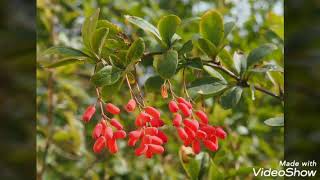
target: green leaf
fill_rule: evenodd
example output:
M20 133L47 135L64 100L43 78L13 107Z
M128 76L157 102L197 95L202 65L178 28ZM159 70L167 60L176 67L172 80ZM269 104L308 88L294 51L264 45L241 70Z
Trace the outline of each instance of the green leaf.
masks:
M110 85L106 85L101 88L101 96L104 101L107 101L111 99L116 93L118 93L123 83L123 81L124 79L120 80L119 80L115 83Z
M147 79L144 85L145 90L148 92L160 92L161 86L164 82L164 78L163 80L160 76L156 75L154 76L152 76Z
M66 60L62 60L45 66L43 67L48 68L54 68L63 66L77 63L81 63L85 61L77 59L76 59L64 59Z
M253 169L253 168L257 168L255 167L241 167L238 169L233 169L229 171L227 178L230 178L242 175L248 175L252 173Z
M91 41L91 45L94 52L99 56L101 55L101 52L104 45L106 41L109 31L109 29L104 28L100 28L96 30L93 35Z
M238 86L235 86L225 91L221 97L221 104L224 109L227 109L235 107L235 105L237 105L240 100L243 90L242 88Z
M250 71L255 72L279 72L283 73L284 71L283 67L281 67L275 64L266 64L260 67L256 67L252 69L250 69Z
M113 66L108 65L108 66L103 67L102 69L97 72L91 77L91 81L98 87L109 85L111 85L117 82L121 76L122 71L120 69Z
M223 65L227 67L229 69L230 69L234 70L233 63L233 59L231 55L226 49L223 49L219 52L218 56Z
M279 116L279 117L270 118L264 121L265 124L269 126L284 126L284 118L283 116Z
M82 26L81 32L82 34L83 42L88 49L91 49L91 40L94 33L96 29L99 16L100 9L97 9L92 15L86 18L83 25Z
M224 24L224 39L228 36L229 32L230 34L233 29L235 25L235 23L233 22L228 22Z
M202 70L203 68L202 60L199 58L193 58L191 59L186 59L186 62L179 67L178 70L181 68L185 67L194 68L192 69Z
M133 42L128 51L126 55L127 64L128 63L134 62L133 63L139 60L143 55L145 48L145 44L142 38L139 38Z
M227 83L227 82L221 74L213 68L209 66L205 65L204 64L203 68L207 73L213 77L218 79L222 81L223 82Z
M187 41L187 42L183 44L183 46L179 49L178 54L184 54L189 52L192 51L193 47L193 45L192 40L191 40Z
M201 51L202 51L210 57L213 58L215 58L217 54L217 49L215 45L206 39L204 39L200 38L199 40L198 38L198 45Z
M165 79L170 79L175 73L177 68L178 62L178 55L177 51L173 50L168 50L168 51L161 55L158 55L154 57L154 66L156 70L161 77Z
M41 52L40 56L51 55L58 55L63 58L65 59L68 58L72 58L70 59L77 57L85 59L85 58L90 57L81 51L73 48L61 46L55 46L45 50L42 54Z
M120 32L121 32L120 26L119 28L116 24L114 24L112 23L107 20L98 20L97 25L97 29L101 28L105 28L109 29L109 34L115 35L116 34Z
M249 67L257 63L263 59L266 56L272 53L277 47L275 45L271 44L265 44L251 51L249 55L248 54L247 62L247 66Z
M204 95L213 95L218 93L225 89L227 86L228 85L224 82L216 78L209 77L205 77L196 80L193 82L191 84L190 88L188 88L188 92L189 92L191 96L196 96L197 94Z
M214 45L218 47L224 35L224 32L223 19L220 13L214 10L211 10L207 12L201 17L200 24L200 34L203 38L207 39L213 43Z
M211 163L208 174L208 179L213 180L222 180L224 179L224 175L218 168L211 159Z
M157 26L161 37L162 39L166 44L169 48L171 45L171 40L176 31L177 27L180 25L181 21L181 20L178 16L174 15L166 15L168 16L163 16L159 21Z
M234 67L238 75L239 73L240 75L244 72L246 71L247 67L247 60L244 54L243 54L239 52L235 52L233 56L233 61Z
M161 37L159 32L157 28L145 20L139 17L127 15L125 15L126 20L127 20L131 23L146 31L151 33L157 40L157 41L161 42Z
M193 157L187 157L187 160L182 153L181 149L179 152L179 156L180 162L182 165L188 176L191 180L197 180L199 175L200 169L200 165L201 167L200 161L197 160ZM190 151L192 151L191 149Z

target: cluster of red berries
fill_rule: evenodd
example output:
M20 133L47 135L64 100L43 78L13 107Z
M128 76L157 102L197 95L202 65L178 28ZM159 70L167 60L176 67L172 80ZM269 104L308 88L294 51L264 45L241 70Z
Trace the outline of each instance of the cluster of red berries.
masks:
M218 151L218 138L225 139L226 135L227 135L225 131L220 127L215 127L208 124L208 118L206 114L201 110L195 111L195 115L200 121L200 122L193 117L193 108L191 103L183 98L179 97L175 100L169 101L169 110L174 113L173 124L176 128L179 138L183 141L185 146L191 146L195 154L200 153L201 149L201 141L205 147L212 151ZM178 113L181 112L181 114Z
M146 158L151 158L155 154L161 154L165 151L164 150L163 144L167 142L169 140L168 139L164 132L158 129L160 127L164 125L164 121L160 119L160 112L156 109L153 107L149 106L143 109L145 110L142 112L136 117L135 124L138 128L137 130L132 131L129 133L129 137L128 146L135 146L138 141L141 140L139 147L135 149L135 155L138 156L145 154Z

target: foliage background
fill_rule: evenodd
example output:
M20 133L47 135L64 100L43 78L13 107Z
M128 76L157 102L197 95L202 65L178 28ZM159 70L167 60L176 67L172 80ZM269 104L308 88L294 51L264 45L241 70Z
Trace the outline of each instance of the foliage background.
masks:
M85 126L80 121L82 113L88 104L95 102L96 98L94 89L89 79L93 71L92 65L86 64L82 65L70 65L50 71L37 67L37 172L39 178L50 179L100 179L104 178L119 179L183 179L188 178L180 162L178 154L181 144L177 139L175 131L169 128L165 130L170 136L169 142L166 146L167 151L165 155L148 160L143 157L134 157L132 148L126 147L123 140L120 144L120 152L115 155L105 153L97 156L92 153L92 146L91 133L94 123L92 122ZM106 0L70 1L53 1L37 0L37 51L40 52L53 45L64 45L77 48L81 48L80 30L84 17L92 13L95 8L101 7L100 19L107 19L117 24L134 37L138 35L142 37L153 47L150 36L126 23L123 16L127 14L142 17L155 25L162 15L173 13L184 19L202 15L206 10L214 8L224 14L225 21L232 20L238 24L230 37L230 51L240 50L246 53L264 43L271 42L276 42L283 47L283 42L272 33L277 27L279 32L283 31L283 1L279 0L240 1L236 0L224 1L161 0L157 1L150 0L128 1L123 0L113 1ZM210 164L204 167L202 173L203 177L218 179L222 177L234 179L253 179L252 167L279 168L279 160L283 159L284 147L284 128L266 126L262 121L283 113L283 105L273 98L257 92L255 101L251 100L250 90L246 89L240 103L231 110L223 110L213 97L206 101L211 113L210 122L216 125L222 125L226 127L229 135L213 158L214 165ZM191 39L194 34L198 32L197 22L193 22L180 28L177 33L185 39ZM130 98L127 87L123 85L121 90L111 97L113 103L120 105L124 104ZM147 102L157 107L165 107L167 103L156 93L147 92L145 97ZM120 119L129 130L133 129L133 116L122 115ZM272 90L272 83L262 74L255 80ZM51 137L61 130L68 133L63 141L58 141ZM153 73L148 67L151 63L146 62L140 73L149 76ZM272 58L283 66L282 52L276 52ZM187 80L191 81L195 78L191 72L187 72ZM177 93L181 88L181 84L174 83ZM145 79L141 78L138 82L143 86ZM177 76L175 80L179 82L181 76ZM164 120L170 122L169 115ZM205 155L201 153L198 158Z

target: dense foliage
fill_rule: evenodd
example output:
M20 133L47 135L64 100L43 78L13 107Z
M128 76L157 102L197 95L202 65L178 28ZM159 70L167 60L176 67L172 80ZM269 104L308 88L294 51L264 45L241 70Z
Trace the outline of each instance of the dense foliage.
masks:
M63 2L54 2L38 1L38 40L37 101L38 105L37 124L38 175L47 179L68 178L96 178L129 177L133 179L145 178L156 179L160 177L164 179L200 179L204 178L215 179L242 177L252 178L252 167L278 167L278 161L283 158L283 67L283 16L274 12L282 2L277 2L274 7L272 1L246 2L240 3L219 1L212 3L208 2L152 1L117 1L111 2L107 1ZM106 151L97 155L92 152L93 142L91 133L101 116L96 113L92 120L85 125L80 119L87 106L97 103L103 104L111 102L125 111L123 107L130 99L134 99L140 111L147 106L157 107L165 126L159 127L168 137L168 142L164 145L166 149L162 155L149 159L134 156L134 150L126 145L125 141L120 140L118 144L119 152L115 155ZM206 112L210 123L224 128L228 135L224 141L219 141L219 151L204 150L196 156L194 149L183 146L172 124L173 117L168 108L168 102L178 97L184 97L196 109L200 109ZM128 132L136 128L135 118L140 112L114 114ZM246 20L236 11L246 6L250 12ZM102 117L106 116L101 108Z

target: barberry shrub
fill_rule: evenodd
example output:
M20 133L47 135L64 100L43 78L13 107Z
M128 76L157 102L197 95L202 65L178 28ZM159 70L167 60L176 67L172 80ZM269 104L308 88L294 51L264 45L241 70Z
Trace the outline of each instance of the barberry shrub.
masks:
M222 140L228 141L233 129L226 129L223 124L215 124L213 117L206 106L205 99L214 97L217 102L225 109L236 108L242 96L248 95L244 90L249 90L254 101L256 90L275 99L277 103L283 103L283 86L280 80L268 74L277 90L268 90L255 81L255 76L259 76L259 72L276 72L283 73L283 69L278 65L268 61L269 55L281 48L275 44L264 44L248 52L235 51L233 57L228 49L228 36L235 26L235 22L224 22L221 14L216 10L209 10L199 18L199 30L193 39L183 39L178 35L177 30L182 24L182 20L177 16L173 14L161 17L156 26L139 17L127 15L122 16L129 27L141 29L157 42L157 50L149 49L148 44L142 37L132 36L124 29L105 19L99 19L100 10L98 8L93 14L85 19L81 29L83 49L75 49L70 47L54 46L43 52L41 56L53 55L58 56L60 60L42 66L49 69L76 63L92 64L93 73L89 80L96 91L96 102L87 106L82 116L85 125L92 123L94 127L92 131L92 151L98 155L107 150L112 154L119 152L117 140L126 141L127 146L132 147L132 154L149 158L167 153L166 144L170 140L167 135L170 128L175 129L175 135L181 142L181 147L178 154L186 171L191 171L184 155L198 155L202 150L212 155L218 151ZM139 75L137 69L146 61L151 61L156 75L148 78L143 85L138 83ZM168 106L164 108L145 100L145 96L150 91L156 92ZM116 105L112 103L112 96L117 95L117 91L122 88L127 88L129 98L123 98L123 103ZM134 117L133 126L123 126L121 122L128 119L120 119L122 114ZM283 124L283 116L265 121L272 126L278 126ZM189 83L185 76L185 71L191 71L197 77ZM171 121L166 121L162 119L164 112ZM195 51L198 56L191 56L191 51ZM175 82L179 88L174 89L173 82ZM98 113L98 119L92 121Z

